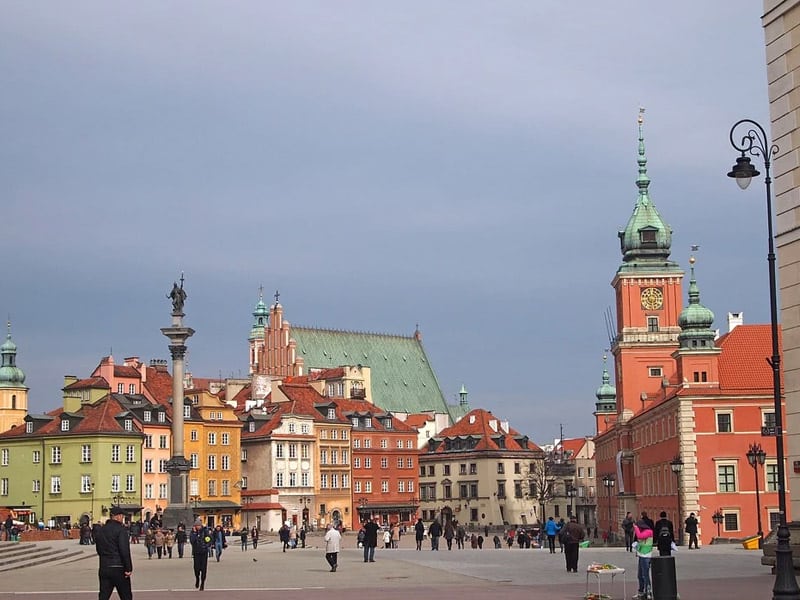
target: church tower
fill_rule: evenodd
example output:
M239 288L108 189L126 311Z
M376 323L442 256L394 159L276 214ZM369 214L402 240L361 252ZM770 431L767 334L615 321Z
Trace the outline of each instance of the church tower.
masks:
M265 341L265 330L268 322L269 312L266 305L263 300L263 286L259 290L259 300L254 309L253 314L254 320L249 338L249 373L251 376L258 373L259 360L263 353Z
M24 385L25 375L23 371L16 366L17 345L11 340L10 321L7 325L8 331L6 340L0 347L1 362L0 367L0 431L6 431L12 427L21 424L27 414L28 398L28 388Z
M660 215L649 195L649 184L643 132L643 115L644 109L640 109L638 124L639 128L637 198L632 214L625 228L618 232L621 247L622 263L611 283L616 293L617 332L611 350L615 360L617 412L623 421L643 409L650 398L655 398L661 389L662 378L675 372L673 353L677 348L680 330L678 319L682 306L682 279L684 274L677 263L670 260L672 230Z
M596 419L596 432L599 434L607 430L616 420L617 411L616 406L616 388L610 384L610 376L606 365L607 357L604 353L603 360L603 365L602 384L598 388L595 395L597 399L594 415Z

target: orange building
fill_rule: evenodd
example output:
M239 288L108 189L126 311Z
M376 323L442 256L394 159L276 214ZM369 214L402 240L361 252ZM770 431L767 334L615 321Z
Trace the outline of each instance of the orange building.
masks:
M670 258L672 232L650 199L641 117L639 121L639 196L626 228L619 233L623 261L611 283L615 290L617 326L612 343L616 387L610 385L606 372L596 397L596 449L599 527L618 536L624 513L647 511L652 517L665 510L680 534L689 512L698 516L700 543L709 543L713 537L743 537L757 533L759 516L765 533L778 521L777 474L774 438L761 436L762 426L774 424L772 371L765 359L771 355L769 326L741 324L734 316L730 332L718 338L712 327L715 315L700 303L700 293L694 274L694 258L690 259L692 269L687 306L682 307L682 270ZM745 455L751 443L760 443L767 454L765 464L753 471ZM715 512L722 517L718 532L712 518ZM756 485L760 491L760 516L757 510Z

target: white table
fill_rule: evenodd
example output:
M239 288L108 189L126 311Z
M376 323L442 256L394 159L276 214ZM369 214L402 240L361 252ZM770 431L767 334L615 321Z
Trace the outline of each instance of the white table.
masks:
M594 569L590 567L587 568L586 581L586 593L589 594L590 575L595 575L597 582L597 591L598 595L601 595L602 580L603 576L609 576L611 581L610 580L609 592L612 592L614 581L616 576L622 574L623 576L623 594L622 598L627 599L627 592L626 579L625 575L626 571L624 568L617 567L612 569ZM611 597L610 593L607 595Z

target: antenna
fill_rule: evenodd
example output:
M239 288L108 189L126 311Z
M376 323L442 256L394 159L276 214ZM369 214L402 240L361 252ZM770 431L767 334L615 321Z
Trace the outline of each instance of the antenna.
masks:
M604 318L609 347L611 347L616 336L616 327L614 318L611 307L607 306L604 314Z

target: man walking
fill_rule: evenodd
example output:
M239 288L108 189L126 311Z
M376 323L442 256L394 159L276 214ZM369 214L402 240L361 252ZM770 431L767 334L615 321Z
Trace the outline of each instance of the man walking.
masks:
M193 566L195 577L195 587L203 591L207 574L208 562L208 552L210 547L212 547L212 540L211 535L207 528L203 526L201 519L197 517L189 537L192 550L193 562Z
M364 562L375 562L374 557L375 549L377 545L377 541L379 526L375 520L369 520L364 525L365 536L364 541Z
M626 549L628 552L632 552L632 546L634 538L634 534L633 530L634 520L631 512L627 512L626 515L621 524L622 528L624 532Z
M128 532L123 523L125 513L120 507L115 506L110 509L111 518L97 532L95 541L96 551L99 557L99 600L108 600L115 588L121 600L133 600L130 578L133 570L130 549L130 542Z
M434 519L430 526L428 531L431 541L431 551L439 551L439 539L442 534L442 527L438 520Z
M338 554L340 550L341 542L341 533L331 524L327 524L327 531L324 537L326 554L325 557L330 567L330 572L336 572L338 565Z
M698 521L695 516L693 511L685 521L685 531L689 536L688 550L692 550L692 545L694 542L694 549L698 549L698 540L697 536L698 526Z

